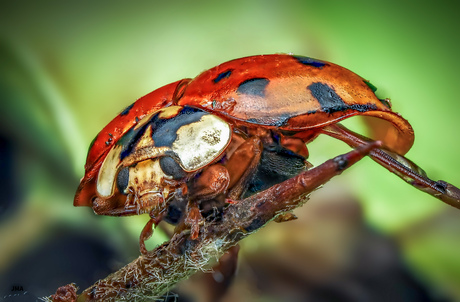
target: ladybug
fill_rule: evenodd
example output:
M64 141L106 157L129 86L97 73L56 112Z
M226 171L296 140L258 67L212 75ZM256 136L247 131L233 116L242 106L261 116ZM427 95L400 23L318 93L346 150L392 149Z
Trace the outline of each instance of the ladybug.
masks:
M90 206L96 214L120 216L148 213L151 219L142 232L140 240L141 251L145 253L144 240L152 234L151 228L164 219L179 225L179 229L190 228L192 239L198 238L199 223L227 204L256 193L301 173L309 168L307 144L321 134L337 138L355 148L375 140L381 141L383 146L370 151L370 157L412 185L456 207L460 207L460 190L447 182L430 180L422 169L403 156L414 143L414 132L408 121L392 110L389 99L379 99L375 94L376 88L368 81L347 69L332 63L303 56L277 54L246 57L227 62L205 71L193 79L184 79L155 90L131 104L102 129L90 145L85 166L85 174L77 190L74 202L74 206ZM357 115L371 118L371 139L353 132L341 125L339 121Z

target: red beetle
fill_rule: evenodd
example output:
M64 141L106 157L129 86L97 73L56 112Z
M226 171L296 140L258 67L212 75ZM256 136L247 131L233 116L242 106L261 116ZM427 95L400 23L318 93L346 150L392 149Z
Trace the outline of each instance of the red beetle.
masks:
M416 187L456 207L460 207L460 190L446 182L430 180L420 168L403 156L413 145L414 135L411 125L398 114L392 111L389 100L376 98L374 85L352 72L332 63L301 56L277 54L247 57L227 62L202 73L193 80L185 79L162 87L141 98L124 110L98 134L90 147L85 168L85 174L75 196L74 206L91 206L96 214L120 216L147 213L152 217L141 235L141 250L145 252L144 241L151 233L151 224L158 224L165 216L171 222L179 222L191 228L193 238L198 237L198 228L203 213L230 200L236 200L263 190L298 174L311 166L306 160L308 156L306 144L322 133L340 139L354 148L372 141L341 126L339 121L357 115L372 117L372 140L381 140L384 147L370 151L371 158Z

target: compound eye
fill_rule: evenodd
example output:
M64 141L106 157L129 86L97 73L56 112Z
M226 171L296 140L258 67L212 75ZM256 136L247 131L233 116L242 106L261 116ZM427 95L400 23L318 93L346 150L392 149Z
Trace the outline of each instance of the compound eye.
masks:
M186 173L174 159L168 156L165 156L160 158L159 163L160 161L160 166L163 171L166 175L172 176L174 180L178 180L184 178L186 175Z
M129 182L129 167L123 167L119 172L117 176L116 183L118 189L121 193L126 194L126 190L128 186Z

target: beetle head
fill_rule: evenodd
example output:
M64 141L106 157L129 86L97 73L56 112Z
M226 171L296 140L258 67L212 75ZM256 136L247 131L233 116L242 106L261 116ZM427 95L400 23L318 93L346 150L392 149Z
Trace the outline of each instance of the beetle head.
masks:
M232 129L225 121L211 114L195 108L176 106L171 106L160 110L146 117L135 126L130 129L119 139L105 156L100 164L86 173L79 186L74 202L74 206L91 206L96 214L121 216L145 213L162 206L169 196L191 176L217 159L227 147L231 139Z

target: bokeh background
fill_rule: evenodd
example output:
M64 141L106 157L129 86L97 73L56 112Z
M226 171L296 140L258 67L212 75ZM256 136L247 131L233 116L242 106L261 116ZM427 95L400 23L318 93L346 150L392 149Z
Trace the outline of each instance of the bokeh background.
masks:
M0 142L0 301L31 301L36 297L51 294L58 286L73 282L84 288L138 256L137 238L148 217L113 218L95 216L89 208L73 208L73 195L82 175L87 148L98 131L126 106L154 89L182 78L193 77L202 71L228 60L250 55L276 53L293 53L331 61L351 69L378 87L377 96L391 98L394 109L411 122L416 134L415 144L407 156L426 170L433 179L443 179L460 186L458 81L460 36L459 8L454 1L240 1L74 1L18 1L0 5L0 97L1 101ZM460 301L460 212L409 186L370 160L366 159L315 193L310 202L296 212L299 220L282 224L273 224L242 242L239 267L235 281L222 301ZM206 278L198 276L178 286L179 301L206 301L210 288ZM349 149L342 143L321 137L311 145L311 161L316 164ZM157 231L152 247L166 237Z

